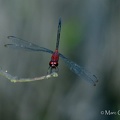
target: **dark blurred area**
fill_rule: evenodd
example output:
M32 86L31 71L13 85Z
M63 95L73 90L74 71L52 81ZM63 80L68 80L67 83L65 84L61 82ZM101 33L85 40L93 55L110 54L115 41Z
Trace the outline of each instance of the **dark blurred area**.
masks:
M32 52L22 51L15 49L9 49L4 47L4 44L11 42L7 38L10 34L44 47L54 50L56 41L58 20L60 16L62 19L62 24L61 37L59 51L67 57L87 69L98 77L99 81L96 87L93 86L80 78L69 70L63 62L59 59L59 77L46 80L28 83L12 83L3 77L0 77L0 120L71 120L120 120L120 93L119 95L120 87L120 39L120 0L70 0L72 1L64 0L50 0L52 1L44 0L0 0L0 61L0 65L3 70L7 70L10 74L21 77L27 78L41 76L46 74L48 69L51 55L43 52Z

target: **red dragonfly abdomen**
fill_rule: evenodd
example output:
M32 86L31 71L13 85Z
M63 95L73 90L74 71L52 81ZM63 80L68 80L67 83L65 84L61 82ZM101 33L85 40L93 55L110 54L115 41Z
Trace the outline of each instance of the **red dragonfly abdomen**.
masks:
M51 61L49 63L50 67L55 68L58 66L59 56L58 50L54 50L56 51L52 54L51 59Z

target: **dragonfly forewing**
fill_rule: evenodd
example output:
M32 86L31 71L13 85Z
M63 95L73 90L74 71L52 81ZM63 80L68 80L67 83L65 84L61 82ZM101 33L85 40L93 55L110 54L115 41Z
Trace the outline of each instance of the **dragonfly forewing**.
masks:
M19 49L23 49L29 51L40 51L47 52L52 54L54 52L46 48L42 47L39 46L30 42L24 40L16 37L14 36L8 36L8 40L9 39L13 42L10 44L5 44L5 47L15 48Z
M92 74L84 68L82 67L81 67L74 62L70 60L61 54L59 52L59 55L63 60L69 68L69 69L79 76L83 78L84 80L88 80L87 81L95 86L98 81L97 77L96 76Z

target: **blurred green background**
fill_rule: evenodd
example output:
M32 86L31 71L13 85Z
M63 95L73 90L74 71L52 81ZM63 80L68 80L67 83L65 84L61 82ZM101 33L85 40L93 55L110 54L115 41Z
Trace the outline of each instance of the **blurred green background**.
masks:
M117 113L120 109L120 39L120 0L50 0L52 1L44 0L0 0L0 65L3 70L7 70L10 74L21 77L27 78L41 76L46 74L51 55L46 53L21 51L14 49L8 49L4 47L4 43L10 43L6 36L13 35L47 48L54 50L56 41L58 20L60 16L62 19L62 24L61 37L59 51L67 57L84 67L99 78L99 82L96 87L94 87L70 71L60 59L59 64L59 77L46 80L28 83L11 83L6 79L0 76L0 120L71 120L119 120L120 118L119 114Z

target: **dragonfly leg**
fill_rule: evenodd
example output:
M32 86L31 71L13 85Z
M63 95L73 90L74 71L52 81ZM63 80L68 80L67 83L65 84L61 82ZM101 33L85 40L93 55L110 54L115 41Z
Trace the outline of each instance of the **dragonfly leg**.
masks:
M58 67L54 67L54 68L50 66L49 66L47 71L47 75L53 73L54 72L58 72L59 70L59 68Z
M51 66L51 72L50 70L51 73L56 72L60 71L59 70L58 67L57 67L52 68Z
M47 72L47 76L50 72L51 74L51 67L49 66Z
M59 68L57 67L55 69L57 73L59 70Z

